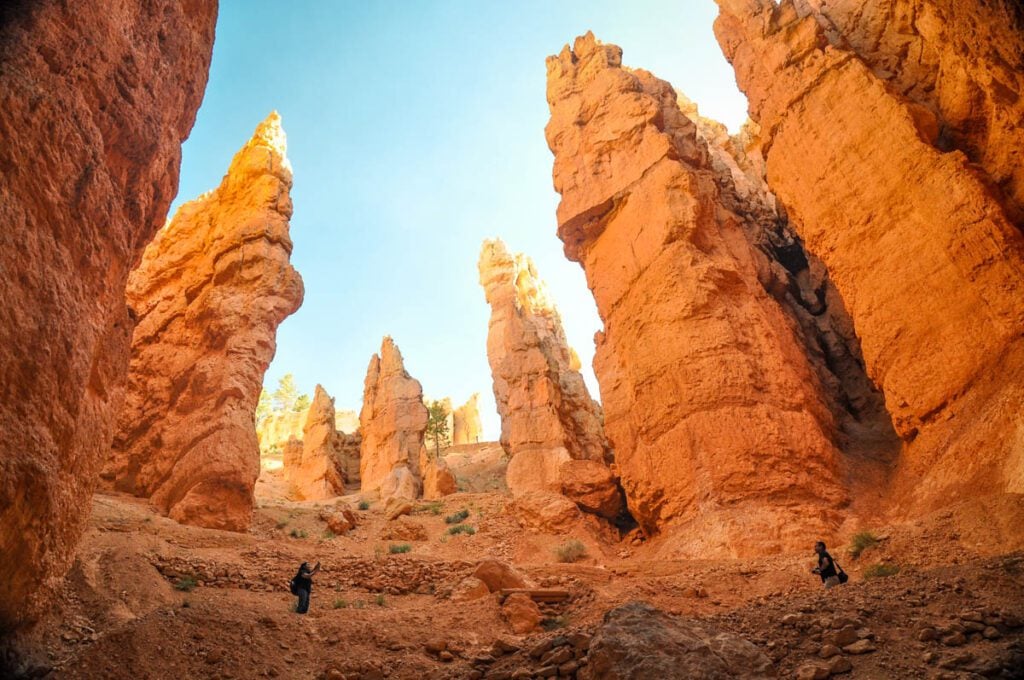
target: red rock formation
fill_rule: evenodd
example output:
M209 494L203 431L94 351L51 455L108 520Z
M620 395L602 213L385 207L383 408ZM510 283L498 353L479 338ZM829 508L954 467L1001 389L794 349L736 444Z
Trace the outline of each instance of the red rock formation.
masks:
M419 466L420 451L423 446L428 413L424 405L421 385L406 372L401 353L390 337L384 337L380 353L371 358L364 385L363 404L360 415L361 447L360 474L363 490L382 489L382 497L397 492L406 497L418 497L420 493Z
M286 479L297 496L303 500L324 500L344 493L343 466L340 449L341 441L335 427L335 413L333 400L321 386L317 384L303 431L301 459L291 461L291 465L285 462L284 471Z
M274 354L276 327L302 303L302 279L289 263L292 244L289 235L291 171L285 155L285 139L277 113L272 113L257 129L251 140L237 153L219 188L181 207L146 250L141 265L130 275L127 299L138 320L133 336L129 384L110 463L105 473L119 489L150 498L157 508L179 522L237 531L247 530L252 512L254 485L260 469L254 415L265 371Z
M973 134L960 135L961 144L988 159L988 178L959 151L944 152L932 106L938 107L951 140L959 135L957 117L944 106L975 108L971 86L958 91L957 80L987 79L986 68L999 60L994 46L941 48L929 35L950 35L929 23L937 11L954 3L910 3L920 10L907 37L911 56L885 55L894 42L892 25L875 34L884 36L868 55L874 70L833 33L831 42L813 15L802 16L789 0L777 6L767 0L721 0L715 32L749 99L752 116L760 126L768 180L809 249L820 257L847 305L861 343L868 373L883 390L896 430L906 440L894 493L899 502L924 507L943 504L956 494L1024 489L1024 448L1019 444L1024 427L1024 341L1024 239L1013 225L991 183L1001 184L1012 195L1013 173L998 160L1004 150L980 150ZM986 53L976 72L957 74L927 66L932 63L955 64L979 49ZM987 11L965 2L959 9L988 27ZM938 73L934 93L929 95L926 73ZM979 108L974 113L999 118L998 109ZM887 63L897 71L883 72Z
M131 324L125 311L124 290L129 271L165 217L177 187L181 143L188 135L205 89L218 3L112 1L84 6L53 2L4 3L0 10L0 227L0 289L5 309L0 327L0 366L2 370L0 492L0 631L31 619L50 592L41 586L66 572L90 508L89 498L111 438L125 380Z
M827 0L803 0L807 10L815 11L831 42L853 50L887 87L926 109L936 119L931 133L936 146L943 151L958 149L983 170L988 182L1001 194L1007 215L1020 228L1024 228L1024 139L1019 126L1024 114L1024 14L1018 1L1006 0L985 3L960 0Z
M578 359L567 343L559 315L531 261L521 254L512 256L500 240L484 241L479 262L480 281L491 309L487 351L492 373L495 397L502 423L501 443L511 457L530 449L565 449L572 458L606 460L610 454L603 433L600 407L590 396L579 372Z
M308 408L300 411L294 411L289 409L282 412L271 413L257 423L257 435L261 451L266 452L276 449L283 451L289 439L293 437L301 440L304 426L309 414Z
M479 443L482 435L482 427L480 419L478 403L479 394L474 393L466 403L456 408L453 413L453 421L452 444L458 446L458 445Z
M834 527L846 494L838 479L838 456L831 439L836 425L822 384L811 364L796 321L768 291L759 273L774 267L751 241L752 228L726 205L705 143L698 138L695 124L681 113L671 86L646 72L622 69L620 48L600 44L589 34L548 61L548 98L552 116L545 133L555 157L554 182L562 197L558 210L559 232L568 257L582 264L606 328L598 335L594 369L601 384L607 432L632 514L649 533L674 523L689 541L683 552L731 554L783 548Z

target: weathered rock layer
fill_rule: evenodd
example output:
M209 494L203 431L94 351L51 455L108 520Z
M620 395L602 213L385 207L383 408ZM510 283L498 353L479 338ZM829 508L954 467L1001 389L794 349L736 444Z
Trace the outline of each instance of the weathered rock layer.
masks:
M598 336L594 365L601 387L606 427L632 514L650 534L674 524L690 538L687 549L706 555L783 548L835 527L847 495L840 481L840 457L833 440L837 427L826 388L811 362L798 322L769 291L776 266L752 240L753 228L727 205L704 140L698 139L696 125L681 112L673 88L645 71L622 69L620 48L600 44L589 34L548 61L548 99L552 116L545 133L555 157L554 183L562 198L558 211L559 233L568 257L582 264L605 328Z
M4 3L0 10L0 275L3 315L0 327L3 394L0 398L0 555L0 632L32 618L50 591L43 586L66 571L90 508L89 498L111 439L125 380L131 324L124 307L125 282L140 253L163 222L177 189L180 146L190 131L206 85L218 3L113 1L85 6L54 2Z
M116 488L149 498L160 510L179 522L238 531L247 530L251 518L254 486L260 468L254 416L264 374L274 354L276 327L302 303L302 280L289 261L292 245L289 235L291 171L285 155L285 137L276 112L260 124L251 140L236 155L219 188L181 207L146 250L141 265L130 275L127 300L138 320L133 336L128 388L106 476L113 479Z

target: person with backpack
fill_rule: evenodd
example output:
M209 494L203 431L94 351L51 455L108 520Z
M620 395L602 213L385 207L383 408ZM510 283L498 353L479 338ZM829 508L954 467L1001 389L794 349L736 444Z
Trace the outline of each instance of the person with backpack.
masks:
M826 545L822 540L815 543L815 550L818 560L818 566L812 569L812 573L819 574L826 590L830 589L841 583L845 583L848 579L847 575L826 550Z
M319 561L311 570L307 562L303 562L300 566L296 575L290 582L290 590L292 594L298 596L298 603L295 611L299 614L306 614L308 611L312 585L312 578L320 569L320 565Z

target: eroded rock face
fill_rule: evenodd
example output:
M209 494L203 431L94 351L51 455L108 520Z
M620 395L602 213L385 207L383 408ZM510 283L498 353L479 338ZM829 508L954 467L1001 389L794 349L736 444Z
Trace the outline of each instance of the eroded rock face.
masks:
M127 0L85 6L48 2L5 3L0 10L0 235L0 290L3 300L0 419L3 440L0 473L0 632L31 619L51 592L42 586L67 570L90 508L89 499L111 440L125 382L131 326L123 299L128 273L164 219L177 188L181 144L190 131L206 85L218 3L183 3L159 0L143 5Z
M1000 119L1017 104L988 105L1009 81L998 85L988 77L1000 72L998 48L980 39L971 46L938 44L969 25L997 32L988 15L996 6L935 1L898 3L901 9L890 16L878 9L891 3L865 2L864 25L841 19L850 3L838 2L830 12L868 62L835 29L826 34L813 11L761 0L721 0L715 32L749 99L751 115L760 126L768 183L788 210L793 225L810 250L820 257L847 306L861 343L867 372L882 389L897 432L905 439L893 497L902 505L921 508L944 504L953 494L1024 490L1024 428L1022 367L1024 363L1024 240L1011 219L1016 172L1000 160L1015 147L989 148L959 114ZM958 150L943 152L943 134L979 158L980 168ZM956 15L967 23L948 29L934 24L935 17ZM967 72L945 66L970 63L976 50L983 53ZM1002 123L990 125L992 141L1003 139ZM991 190L995 184L1007 190L1002 198Z
M825 388L810 362L798 323L769 291L775 266L753 242L748 218L729 209L719 186L721 179L694 123L681 112L672 86L644 71L622 69L620 48L598 43L590 33L548 60L548 99L552 115L545 134L555 155L554 182L562 197L558 210L559 232L568 257L582 264L605 326L598 336L594 366L601 385L606 432L612 444L631 513L649 534L675 524L678 531L701 537L700 554L731 554L795 546L809 534L827 534L836 524L847 494L839 480L840 457L832 439L837 428Z
M929 133L940 150L958 149L983 170L989 184L999 192L1008 217L1024 229L1024 138L1018 125L1024 116L1024 12L1018 2L1003 0L985 3L956 0L815 0L802 0L798 5L815 13L831 42L852 50L888 88L927 110L936 119Z
M317 384L303 431L301 460L294 461L290 469L286 461L284 469L285 477L296 494L303 500L324 500L344 493L343 464L341 460L340 439L335 427L335 413L333 400L321 386Z
M611 456L603 433L601 407L591 398L580 374L578 359L568 345L559 315L531 261L521 254L512 256L500 240L484 241L478 265L480 281L491 309L487 353L492 372L495 397L502 424L501 443L510 457L529 449L564 449L574 458L605 461Z
M482 425L480 419L478 404L479 394L474 393L466 403L456 408L453 413L452 445L472 444L479 443L482 435Z
M276 327L302 303L302 279L289 262L292 245L289 235L291 172L285 153L285 139L278 114L272 113L257 129L251 140L238 152L218 189L182 206L145 251L142 262L129 278L127 300L138 321L133 335L128 387L109 464L104 473L121 490L148 497L159 510L181 523L245 532L251 519L254 485L259 472L259 453L254 416L264 374L274 354Z
M275 448L283 450L290 438L302 439L304 426L309 414L308 408L299 411L289 410L279 413L271 413L257 424L257 436L262 451L269 451Z
M630 678L634 680L662 680L666 678L756 679L777 677L767 656L749 641L728 633L715 633L686 623L642 602L632 602L608 611L591 642L588 658L589 662L579 676L587 680Z
M403 496L415 498L419 496L419 488L414 492L409 491L410 484L419 485L419 460L428 418L420 383L406 372L401 353L390 337L384 337L380 353L371 358L364 385L363 405L360 415L361 448L360 473L363 490L380 489L388 477L388 491L400 489Z

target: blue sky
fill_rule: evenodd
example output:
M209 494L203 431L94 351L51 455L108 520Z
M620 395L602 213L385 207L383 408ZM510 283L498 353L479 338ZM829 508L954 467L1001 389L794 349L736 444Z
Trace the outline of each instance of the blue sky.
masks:
M479 391L486 435L495 438L499 429L486 354L487 308L475 266L483 238L500 236L512 250L530 254L560 307L569 340L583 360L585 377L596 399L599 392L590 367L599 320L581 268L565 259L557 235L551 157L542 132L549 116L545 96L545 58L590 29L603 41L621 45L625 65L646 68L700 104L701 112L736 130L746 117L746 104L712 34L713 0L472 2L465 0L388 2L221 0L210 80L193 132L185 145L178 204L216 186L233 156L271 109L281 112L294 173L293 262L304 278L306 294L302 308L279 327L277 355L264 381L271 390L280 376L291 371L303 391L311 392L318 381L335 397L338 408L359 410L366 366L386 333L392 335L402 350L408 371L422 382L427 396L451 396L457 404Z

